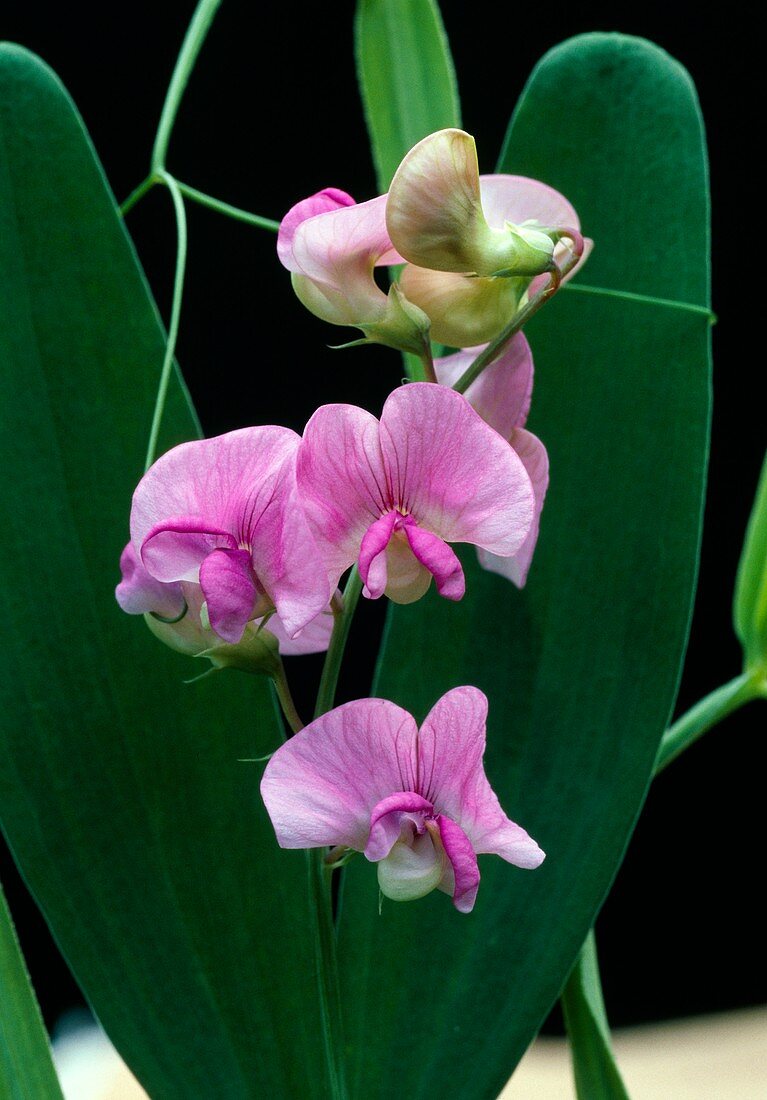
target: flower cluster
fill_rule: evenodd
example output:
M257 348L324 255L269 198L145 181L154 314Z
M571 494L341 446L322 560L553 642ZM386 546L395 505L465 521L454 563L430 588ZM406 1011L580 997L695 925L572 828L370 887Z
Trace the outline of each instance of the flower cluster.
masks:
M510 176L479 177L473 138L459 130L444 130L423 140L404 158L388 194L358 205L346 193L330 188L294 206L282 221L277 248L303 304L325 320L359 327L367 339L417 353L429 364L433 381L409 383L390 394L379 417L349 404L324 405L313 414L302 436L278 425L252 427L175 447L150 467L135 491L117 598L125 612L144 615L155 635L183 653L207 655L214 663L277 675L280 655L327 650L339 601L337 585L349 566L358 568L365 597L409 604L421 598L432 584L449 601L464 597L465 577L452 543L474 544L483 566L523 586L534 550L548 478L547 450L524 426L531 403L533 366L530 348L512 320L543 284L556 285L585 253L576 215L566 200L541 182ZM471 910L479 883L476 854L490 851L521 867L536 867L544 855L527 834L504 815L482 769L487 701L476 688L464 687L445 694L419 729L411 715L385 700L356 700L318 718L274 754L264 774L262 794L282 847L333 847L364 852L377 865L381 892L397 900L417 898L437 887L451 894L458 910ZM405 264L387 295L375 282L374 268ZM461 349L432 361L431 338ZM472 383L452 389L474 366ZM493 340L492 354L475 345Z

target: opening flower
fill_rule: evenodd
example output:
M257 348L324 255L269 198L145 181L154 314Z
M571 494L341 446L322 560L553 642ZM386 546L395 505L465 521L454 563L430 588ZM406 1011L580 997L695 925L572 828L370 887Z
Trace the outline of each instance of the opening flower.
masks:
M328 606L330 589L295 489L295 458L300 438L288 429L275 426L245 428L215 438L184 443L162 456L143 477L134 494L131 516L131 540L136 554L147 574L156 581L200 583L211 628L224 642L235 643L241 639L247 623L276 609L286 634L292 639Z
M484 420L510 443L529 475L534 495L534 510L533 521L527 536L516 552L509 556L500 556L485 549L478 549L479 562L484 568L506 577L519 587L523 587L526 581L538 537L541 515L549 480L549 463L545 445L524 427L530 407L533 387L533 357L528 343L523 333L517 333L500 356L484 370L465 392L465 397ZM438 381L445 386L453 386L484 348L478 347L460 351L447 357L436 359L434 365Z
M536 868L545 856L534 840L505 814L486 777L483 764L487 699L479 689L468 686L451 690L437 702L419 729L410 713L383 699L362 699L342 705L309 725L276 751L266 767L260 789L281 848L340 846L362 852L377 865L381 893L394 900L414 900L437 888L451 895L459 912L472 911L480 882L477 854L492 853L521 868Z
M302 501L334 589L343 571L357 560L368 598L386 595L396 603L410 603L425 594L433 576L440 594L455 601L464 595L465 582L460 562L448 543L467 542L504 557L514 554L526 540L533 522L534 500L530 478L516 451L482 420L463 396L445 387L427 383L413 383L400 388L387 398L380 421L363 409L343 404L322 406L308 422L297 458L297 479Z
M386 222L392 244L408 262L399 283L405 296L429 315L432 338L450 346L466 347L490 341L506 326L516 312L535 276L557 269L570 252L564 237L582 248L577 212L561 194L542 182L524 177L500 174L480 176L474 139L462 130L446 129L424 138L405 156L392 181L386 208Z

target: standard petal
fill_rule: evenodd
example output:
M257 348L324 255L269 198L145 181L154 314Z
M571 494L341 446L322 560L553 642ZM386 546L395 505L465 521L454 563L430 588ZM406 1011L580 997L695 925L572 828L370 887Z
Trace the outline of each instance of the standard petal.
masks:
M116 600L124 612L131 614L140 614L153 613L164 618L177 618L185 609L185 599L180 583L164 583L151 576L143 566L132 544L128 543L121 554L120 563L122 579L115 589Z
M471 842L460 826L444 815L440 815L436 819L442 845L452 868L452 896L454 905L460 912L467 913L473 909L479 887L480 875L476 855Z
M501 356L485 369L465 392L466 398L479 415L505 439L509 440L514 429L524 425L530 408L533 384L533 361L530 346L523 333L519 331L511 340ZM436 376L441 384L452 387L485 348L475 346L434 361Z
M540 181L527 177L504 174L494 174L480 176L481 203L487 223L494 229L502 229L506 221L518 225L531 221L550 228L565 228L580 229L580 223L576 211L567 199L552 187Z
M400 838L402 829L403 817L412 819L433 813L433 805L416 792L406 791L390 795L380 801L371 812L369 837L365 849L365 855L368 860L375 862L388 856L393 846Z
M479 689L468 686L454 689L438 700L422 725L418 735L419 791L434 804L437 811L451 819L467 834L475 853L494 853L520 867L533 868L543 861L544 854L528 834L506 816L486 777L483 764L486 736L487 699Z
M429 270L408 264L400 276L400 286L407 299L421 309L431 320L431 335L434 340L449 346L463 348L487 343L500 333L515 314L521 297L527 284L528 279L474 277L447 272Z
M416 558L434 577L437 589L441 596L456 601L462 599L465 592L465 580L461 564L453 550L439 537L413 523L404 526L405 535Z
M533 520L533 492L527 472L512 447L481 419L463 396L443 386L426 383L413 383L394 391L387 400L382 414L380 435L383 459L395 506L446 542L468 542L500 554L514 554L526 538Z
M238 643L242 637L246 624L253 615L258 595L252 579L250 555L246 550L217 549L207 556L200 567L200 587L207 603L209 621L216 634L230 644Z
M297 478L299 494L333 587L337 585L340 576L357 558L362 540L370 524L389 511L388 492L379 442L379 423L373 415L353 405L325 405L315 412L306 427L297 458Z
M411 715L391 702L379 699L364 699L348 703L315 720L278 749L267 764L261 784L261 792L281 848L306 848L340 844L363 852L369 839L371 811L386 797L396 792L412 790L415 779L415 754L417 727Z
M549 463L547 451L542 442L534 435L522 427L512 432L511 443L524 465L530 478L534 494L534 512L533 523L525 540L515 554L509 557L500 557L482 549L478 550L479 561L483 568L506 577L519 588L523 587L526 581L539 533L540 519L549 480Z
M345 192L335 188L326 188L294 205L281 221L277 241L277 251L279 259L288 270L299 271L293 258L293 240L297 227L305 220L343 207L356 205L354 199Z

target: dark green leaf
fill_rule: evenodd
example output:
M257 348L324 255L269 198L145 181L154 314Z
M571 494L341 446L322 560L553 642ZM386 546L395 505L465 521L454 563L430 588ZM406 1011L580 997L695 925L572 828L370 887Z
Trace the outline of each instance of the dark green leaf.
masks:
M51 1058L47 1036L19 946L3 892L0 885L0 1095L6 1100L63 1100Z
M380 190L385 193L404 154L423 137L442 128L460 126L460 105L452 60L436 0L358 0L355 30L358 75Z
M258 794L261 767L237 762L275 748L281 736L266 680L227 670L186 687L199 668L151 638L141 618L122 615L113 596L133 488L140 474L165 340L157 315L81 121L57 79L39 60L16 46L0 49L0 325L3 535L0 548L5 643L0 698L2 721L0 787L3 823L17 860L78 979L107 1031L153 1098L323 1096L323 1060L304 856L279 852ZM169 398L163 448L197 433L181 382L176 378Z
M734 622L735 630L743 646L748 666L762 665L767 671L767 460L766 456L747 530L737 576L734 606Z
M551 483L535 562L525 591L479 569L471 549L464 553L468 596L456 606L432 594L416 605L392 610L375 692L423 716L439 695L457 684L476 684L490 697L487 770L504 806L547 850L547 861L535 872L517 870L492 857L481 858L482 883L475 912L461 917L440 893L413 904L385 904L380 918L374 872L361 861L350 867L344 897L341 954L357 1095L384 1098L406 1090L409 1100L435 1095L472 1100L495 1097L559 993L619 864L649 781L659 741L671 711L688 628L697 559L709 420L708 215L705 149L697 101L688 75L662 51L643 41L611 34L572 39L545 56L531 78L511 126L501 170L542 178L571 198L596 246L582 278L602 291L563 291L528 327L538 371L530 425L550 449ZM642 294L674 299L671 305L656 305ZM610 292L627 290L641 297L629 301Z

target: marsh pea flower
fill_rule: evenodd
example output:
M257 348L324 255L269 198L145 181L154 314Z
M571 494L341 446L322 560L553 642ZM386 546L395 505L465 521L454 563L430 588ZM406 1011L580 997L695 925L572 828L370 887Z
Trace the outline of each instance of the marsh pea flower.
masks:
M533 360L528 342L522 333L517 333L500 356L486 368L465 392L465 397L484 420L510 443L529 475L534 495L534 512L532 525L524 541L511 556L500 556L485 549L478 549L479 563L486 569L506 577L520 588L525 584L538 537L540 518L549 481L549 464L546 449L541 441L524 427L531 404L533 381ZM442 385L453 386L484 348L478 347L460 351L434 361L437 379Z
M416 900L436 888L450 894L459 912L472 911L480 882L477 854L492 853L519 867L533 869L541 863L545 854L525 831L507 817L487 779L483 764L487 700L480 690L469 686L452 689L437 702L419 729L410 713L384 699L364 699L347 703L315 720L275 752L265 770L260 790L281 848L343 847L365 853L368 860L376 863L381 893L394 900Z
M367 341L380 343L420 355L428 348L429 318L404 298L395 283L386 295L375 282L374 269L404 262L391 246L385 219L386 195L358 204L346 193L334 188L328 188L296 204L282 219L277 242L278 258L291 273L292 284L299 299L310 312L332 324L361 328Z
M288 429L275 426L245 428L218 437L181 444L162 456L145 474L134 493L131 515L131 542L145 572L157 582L192 582L200 585L211 629L225 642L238 643L248 622L275 610L288 637L293 638L327 607L331 591L295 490L295 458L300 438Z
M446 387L428 383L412 383L398 389L386 400L380 422L366 410L343 404L322 406L308 421L297 457L297 480L303 506L327 566L330 584L334 589L343 571L357 560L368 599L386 595L396 603L410 603L424 595L433 575L439 594L455 601L463 597L465 585L461 564L448 542L469 542L497 555L511 556L524 544L533 523L534 497L529 475L515 450L481 419L463 396Z
M576 211L562 195L542 182L524 177L501 174L479 176L475 140L462 130L446 129L425 137L404 158L392 180L386 208L386 224L392 244L408 263L400 278L401 291L430 317L432 338L447 345L462 348L492 341L513 317L536 277L546 272L559 273L559 266L570 251L562 238L570 239L577 251L583 248Z

